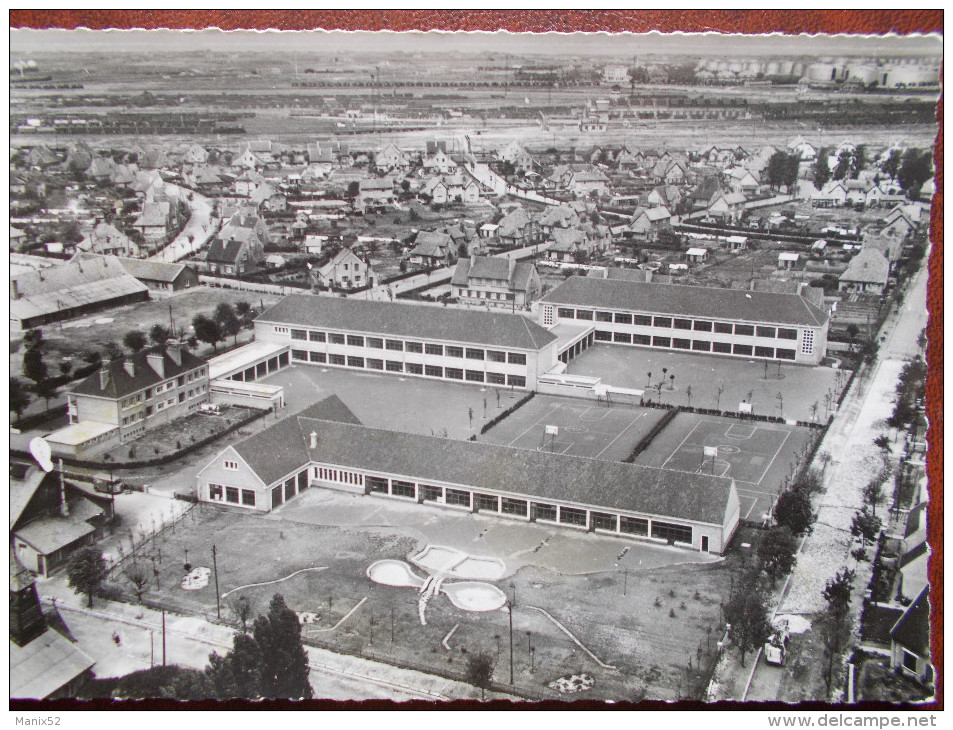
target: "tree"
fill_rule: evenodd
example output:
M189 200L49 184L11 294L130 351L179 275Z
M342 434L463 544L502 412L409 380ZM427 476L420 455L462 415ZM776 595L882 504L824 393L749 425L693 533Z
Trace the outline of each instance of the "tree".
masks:
M850 151L845 149L839 153L837 162L832 174L835 180L842 180L846 178L851 169L852 155Z
M32 401L32 397L29 392L24 382L17 378L10 376L10 395L9 410L15 413L18 421L21 417L22 413Z
M121 348L117 343L111 341L106 343L102 346L103 358L107 360L116 360L123 357L123 352Z
M790 573L796 563L797 541L795 536L787 526L776 526L767 531L764 535L758 547L758 556L766 573L770 577L773 587L778 579Z
M831 172L828 161L829 153L828 149L822 149L818 154L817 158L812 168L813 181L816 188L821 189L831 180Z
M286 604L281 594L277 593L272 598L267 616L260 616L254 621L253 636L260 649L262 658L261 695L268 698L309 699L314 695L308 679L309 670L306 653L301 641L301 627L297 616Z
M848 336L851 349L853 349L854 344L858 334L859 334L859 329L858 325L854 323L849 323L846 328L846 333Z
M146 347L148 341L146 335L137 330L130 330L123 336L123 343L133 354L137 353Z
M741 652L741 663L744 667L746 653L762 645L771 633L766 594L758 572L750 569L742 578L733 595L724 608L726 623L730 624L729 640Z
M23 375L37 383L46 379L48 374L46 365L44 361L41 346L38 344L28 347L24 353L22 369Z
M81 352L80 356L83 361L90 365L100 365L102 361L102 356L98 351L90 349L86 349Z
M148 579L146 572L140 565L135 564L123 572L125 576L133 586L134 591L140 604L142 603L142 598Z
M887 496L884 487L890 477L891 472L890 469L885 467L878 472L865 486L862 493L865 505L870 506L875 517L877 505L883 503Z
M850 175L852 179L856 179L859 177L859 173L865 169L867 165L866 145L861 144L856 147L852 155L851 162Z
M211 686L211 691L214 697L221 700L237 698L248 699L258 699L263 696L261 689L263 655L261 648L252 636L243 633L233 636L233 647L223 658L215 653L209 655L209 664L205 670L205 676Z
M70 557L67 567L68 586L73 589L87 595L89 608L93 608L93 594L100 589L107 576L107 569L105 559L102 552L95 548L88 547L79 550Z
M808 469L797 476L792 485L792 489L802 493L810 497L823 491L823 482L820 473L815 469ZM827 460L830 461L830 455L825 452ZM819 458L824 460L825 456L822 454Z
M898 175L898 181L902 189L907 192L910 197L917 197L923 184L933 176L932 150L928 150L922 153L916 149L908 149L903 153L900 169Z
M821 624L821 635L825 650L826 660L823 673L828 695L834 683L836 658L846 647L851 634L850 621L850 608L851 596L855 574L853 570L843 568L834 578L827 581L822 594L827 604L827 610Z
M243 324L248 325L251 321L253 315L251 305L245 301L238 301L235 306L235 312L237 317L241 320Z
M796 153L792 154L779 150L772 155L769 159L766 171L766 179L769 185L776 187L784 185L790 187L796 183L799 169L800 159Z
M859 537L862 542L862 546L865 547L868 541L872 542L876 539L882 525L881 520L874 515L868 512L865 506L862 510L855 513L851 526L851 534L855 537Z
M216 321L202 314L194 316L192 323L196 338L201 341L212 345L215 352L217 352L217 343L223 340L223 334L219 325Z
M794 535L800 535L810 527L814 520L810 498L803 490L785 490L779 497L774 511L775 521L779 525L788 527Z
M216 308L213 315L214 321L218 324L223 338L232 335L234 338L234 344L237 344L237 335L241 328L241 323L237 317L234 310L230 304L226 302L222 302Z
M46 379L35 384L33 390L37 397L44 399L47 411L49 409L49 402L58 395L58 390L53 381L49 379Z
M494 666L491 658L487 653L469 655L466 673L467 682L481 689L481 700L485 700L485 691L491 685Z
M171 330L163 325L157 323L150 328L149 333L149 339L152 344L157 345L164 345L171 337Z
M360 191L360 185L358 181L353 181L348 184L347 190L346 197L351 198L355 198L359 195Z
M882 171L893 179L896 179L900 169L902 160L903 154L900 150L892 149L889 154L888 157L881 166Z
M251 600L246 596L240 596L233 602L232 607L237 616L242 623L242 632L247 634L247 623L253 611L253 606Z

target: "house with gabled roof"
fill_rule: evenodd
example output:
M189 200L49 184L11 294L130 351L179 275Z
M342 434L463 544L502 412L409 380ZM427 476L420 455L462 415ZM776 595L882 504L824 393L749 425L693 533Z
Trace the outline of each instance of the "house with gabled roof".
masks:
M517 170L521 170L524 172L530 172L533 170L535 163L533 156L520 144L516 140L512 140L506 145L497 151L497 158L501 161L510 164Z
M437 148L434 153L426 158L423 162L423 169L425 173L445 175L456 172L458 167L457 163L446 153L444 149Z
M314 271L315 280L321 286L338 288L347 290L376 285L378 277L370 264L360 258L350 248L342 248L323 266Z
M535 219L524 208L520 207L513 210L502 218L498 223L497 236L503 244L511 246L524 246L536 243L540 240L539 227Z
M588 163L579 163L577 164L561 165L557 166L547 179L555 185L557 189L568 190L580 196L587 196L594 191L603 196L608 190L609 177L595 165Z
M409 168L411 164L410 156L393 143L389 143L376 153L374 159L374 165L379 171L386 172L397 170L403 171Z
M934 672L931 659L930 634L931 630L930 618L929 585L927 585L904 612L890 632L891 642L891 667L895 670L903 673L926 685L932 684L934 680Z
M534 265L530 262L519 262L508 257L493 257L476 255L469 258L462 258L458 260L451 282L452 293L461 301L489 306L517 307L525 307L538 297L541 287L539 276Z
M839 277L838 290L850 292L864 292L882 295L889 279L891 266L887 258L875 248L864 246L859 253L852 258L847 268Z
M258 270L264 258L264 246L253 228L229 227L223 229L212 241L206 254L205 267L210 274L237 276L252 273Z
M100 221L95 226L76 247L80 251L96 254L135 257L140 256L140 247L112 224Z
M739 221L745 210L746 199L744 194L740 192L719 192L714 195L708 206L707 211L709 215L734 223Z
M564 229L572 227L578 224L580 220L579 214L571 207L567 205L549 206L540 216L537 221L540 231L544 236L549 234L556 229Z
M194 287L199 285L198 273L195 267L181 262L165 262L146 259L117 257L118 262L133 276L149 288L150 292L169 293ZM93 257L89 254L79 254L86 261Z
M138 218L132 223L132 227L141 233L146 244L164 243L173 225L173 209L171 203L167 201L146 201Z
M449 265L455 253L451 237L446 232L428 231L419 231L415 239L414 246L408 253L408 263L420 265L430 268Z
M660 233L670 230L672 215L664 205L651 208L638 208L626 228L634 235L649 240L657 240Z
M433 203L442 204L450 202L462 202L468 204L472 204L478 201L480 197L480 186L468 175L458 173L453 175L445 175L431 178L425 182L420 191L422 195L430 197Z
M188 147L183 158L184 162L188 164L204 165L208 160L209 155L207 150L202 146L197 143L194 143Z
M564 229L554 229L547 239L550 243L545 254L549 260L564 262L575 262L580 258L589 257L593 247L591 239L585 231L578 227Z

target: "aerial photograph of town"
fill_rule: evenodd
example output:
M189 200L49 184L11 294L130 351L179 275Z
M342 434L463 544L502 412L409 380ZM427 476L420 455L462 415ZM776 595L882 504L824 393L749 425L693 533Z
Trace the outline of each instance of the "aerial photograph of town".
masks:
M792 36L13 30L9 52L10 380L10 701L188 700L376 701L389 704L610 703L877 703L888 709L936 701L939 677L931 651L927 459L927 282L941 75L942 35Z

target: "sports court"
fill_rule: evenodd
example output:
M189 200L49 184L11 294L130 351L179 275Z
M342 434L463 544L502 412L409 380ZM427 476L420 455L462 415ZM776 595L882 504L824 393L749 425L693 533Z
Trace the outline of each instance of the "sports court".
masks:
M539 395L485 434L478 440L518 448L609 460L625 460L638 442L664 414L662 410L623 405L607 405L603 402L581 400L556 396ZM555 426L559 433L547 433L547 426Z
M758 520L768 512L786 477L791 473L800 453L804 452L811 435L807 428L682 413L661 433L637 460L641 464L694 473L706 473L735 479L741 504L742 519Z

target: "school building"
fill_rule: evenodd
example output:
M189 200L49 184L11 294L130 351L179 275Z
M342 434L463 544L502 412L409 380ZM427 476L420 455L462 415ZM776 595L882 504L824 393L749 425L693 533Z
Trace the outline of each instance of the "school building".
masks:
M540 320L544 327L572 324L592 333L595 342L600 342L813 365L819 364L826 355L829 313L800 294L637 282L624 280L571 277L541 299ZM566 363L568 353L560 352L559 359Z
M197 474L196 492L198 500L261 513L273 511L308 488L319 487L449 509L679 546L703 552L724 553L740 521L740 507L734 479L615 462L369 428L363 426L335 395L254 435L226 448Z
M539 376L551 368L556 361L556 336L537 324L519 315L500 312L476 311L430 306L295 294L287 296L255 320L255 341L290 346L291 364L311 364L476 384L534 390Z

